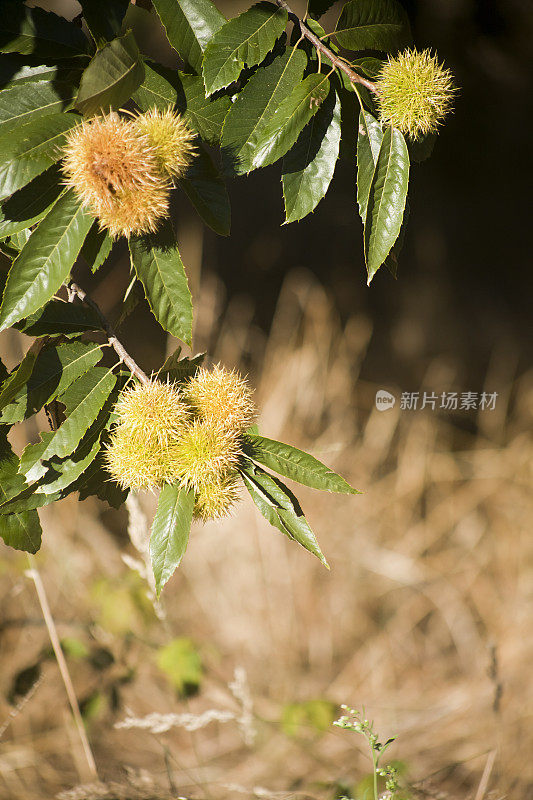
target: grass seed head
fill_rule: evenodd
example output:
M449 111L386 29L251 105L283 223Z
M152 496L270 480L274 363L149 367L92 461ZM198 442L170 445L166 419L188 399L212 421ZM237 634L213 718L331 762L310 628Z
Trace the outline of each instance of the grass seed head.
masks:
M247 382L234 371L229 371L218 365L210 370L201 367L196 375L188 381L183 390L184 396L200 419L214 423L234 434L242 434L253 422L256 412L252 397L252 392Z
M72 189L88 211L98 218L102 228L108 229L112 236L139 234L155 231L159 222L168 213L169 193L169 178L160 170L158 159L147 138L140 133L132 122L119 116L115 111L108 114L86 120L67 133L63 152L63 170L66 185Z
M157 158L160 171L170 179L175 180L183 177L195 154L195 149L193 144L194 136L182 116L169 107L164 112L154 108L133 118L133 123L138 131L147 139Z
M451 109L455 90L451 72L438 63L437 57L428 49L421 52L407 49L384 63L377 78L378 102L381 122L396 128L413 140L418 140L431 133L435 133L446 115Z

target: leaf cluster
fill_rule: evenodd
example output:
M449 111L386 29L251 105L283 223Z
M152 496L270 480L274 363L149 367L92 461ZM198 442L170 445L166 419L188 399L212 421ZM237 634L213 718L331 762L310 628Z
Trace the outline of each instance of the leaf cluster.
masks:
M350 0L341 11L335 31L327 36L317 19L332 5L331 0L310 0L306 25L283 5L263 0L228 21L210 0L153 0L152 18L158 18L181 66L172 70L143 56L132 31L132 13L149 14L123 0L81 0L84 28L56 14L9 0L0 5L0 250L4 257L0 331L12 326L36 339L21 362L10 374L2 367L0 394L0 534L11 546L35 553L42 537L36 509L75 491L120 504L126 496L105 471L103 451L115 421L113 410L119 392L132 376L120 363L104 365L101 341L110 338L107 324L91 305L78 302L67 288L74 272L97 271L111 254L114 242L82 204L74 189L64 187L60 165L66 134L86 117L115 110L177 109L196 136L196 158L179 184L206 225L222 236L230 231L230 205L225 181L279 162L287 223L297 222L313 212L330 187L341 149L357 166L357 203L364 230L364 246L369 282L383 263L395 273L402 238L409 174L409 150L401 132L380 125L371 93L338 66L349 63L352 74L375 77L384 58L410 42L409 22L398 0ZM263 467L313 488L348 493L355 491L341 478L307 454L250 432L246 437L240 475L257 508L272 525L326 562L292 491ZM167 218L155 233L129 238L132 281L124 299L124 314L135 305L135 289L141 289L161 328L189 345L192 339L192 299L172 222ZM162 490L152 535L152 557L159 591L185 552L194 505L189 492L168 485ZM17 459L8 440L9 428L44 409L52 419L52 428ZM202 358L182 359L178 352L161 366L160 377L179 381L194 373ZM305 31L318 36L328 49L329 57L313 47Z

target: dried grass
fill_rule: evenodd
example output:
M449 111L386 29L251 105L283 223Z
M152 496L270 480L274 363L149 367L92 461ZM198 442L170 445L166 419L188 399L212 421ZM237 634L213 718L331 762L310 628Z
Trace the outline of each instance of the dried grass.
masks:
M390 756L406 761L418 797L481 800L532 797L530 645L528 603L532 586L531 405L533 374L503 378L493 363L486 389L501 392L496 411L479 415L476 436L437 412L377 411L374 406L375 385L358 379L372 331L368 320L353 317L343 328L327 295L305 272L294 272L286 279L269 341L251 324L250 307L244 302L220 320L215 279L204 280L197 333L200 350L217 320L221 329L212 358L237 367L243 353L264 367L256 379L263 432L309 450L341 472L365 494L353 498L319 494L303 489L297 492L332 567L331 572L269 528L248 501L240 504L231 520L196 526L184 564L166 589L159 619L151 606L127 605L133 575L121 556L143 557L142 516L136 506L137 553L124 537L112 535L97 503L69 500L43 513L47 539L38 561L59 632L113 652L114 664L98 671L85 659L69 661L79 699L119 685L121 708L104 711L88 728L104 788L61 797L187 797L215 799L232 797L331 798L333 780L353 784L368 771L368 760L353 735L334 729L321 736L310 733L289 740L278 725L284 704L318 698L365 707L380 732L399 736ZM0 765L0 797L12 800L49 798L80 783L81 758L55 663L39 654L49 645L31 584L23 577L24 557L3 550L0 724L12 708L5 699L15 673L42 659L41 682L4 734ZM226 686L238 666L246 669L253 699L257 737L253 746L246 745L237 723L213 723L196 733L174 728L161 735L114 728L129 708L137 718L154 713L202 714L211 709L239 713L239 706ZM176 636L190 636L200 647L207 671L199 696L179 701L153 662L153 648ZM116 594L116 612L125 603L126 626L109 623L94 587L103 577ZM430 365L423 388L453 390L447 368L437 360ZM149 773L149 785L133 787L125 769ZM113 515L112 523L126 531L126 516ZM130 682L120 682L131 668L136 672ZM141 498L144 510L150 512L151 498Z

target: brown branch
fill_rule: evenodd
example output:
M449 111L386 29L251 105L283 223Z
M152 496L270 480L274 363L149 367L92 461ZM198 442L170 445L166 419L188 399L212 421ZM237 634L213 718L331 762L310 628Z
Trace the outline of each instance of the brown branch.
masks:
M335 67L346 74L352 84L357 83L365 87L374 94L378 94L376 84L366 79L353 70L344 60L339 57L317 37L297 15L292 10L284 0L276 0L277 5L287 11L289 18L294 24L298 26L302 36L312 43L319 53L322 53Z
M107 336L108 342L113 348L117 354L119 358L142 383L148 383L149 379L145 372L140 368L134 360L127 352L119 340L113 328L97 304L89 297L85 291L74 282L71 281L68 285L69 301L76 296L83 302L94 310L100 319L103 328Z

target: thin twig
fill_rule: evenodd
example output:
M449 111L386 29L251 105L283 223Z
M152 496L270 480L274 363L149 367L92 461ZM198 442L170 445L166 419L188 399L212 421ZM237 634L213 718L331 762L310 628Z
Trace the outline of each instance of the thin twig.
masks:
M32 555L28 554L30 568L25 574L34 581L37 594L51 642L71 708L74 720L90 773L93 778L98 779L98 775L95 760L88 740L75 693L52 614L50 608L44 586Z
M343 59L339 57L317 37L297 15L292 10L284 0L276 0L277 5L287 11L289 17L294 24L298 26L302 35L312 43L319 53L323 53L335 67L345 73L352 83L357 83L365 87L374 94L378 94L376 84L366 79L353 70Z
M149 379L147 375L127 352L122 344L118 339L116 334L110 323L104 315L99 307L87 294L83 289L74 282L71 281L68 285L69 295L70 300L71 293L95 311L98 316L107 335L108 343L113 347L119 358L142 383L149 383Z
M491 773L493 768L497 753L497 750L492 750L488 755L484 770L475 796L474 800L483 800L487 789Z

